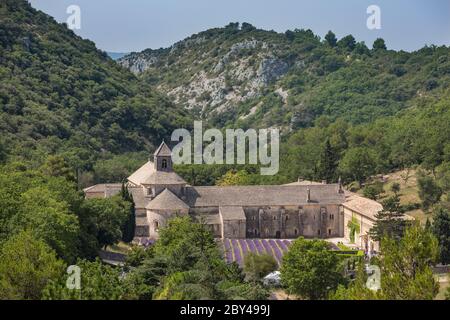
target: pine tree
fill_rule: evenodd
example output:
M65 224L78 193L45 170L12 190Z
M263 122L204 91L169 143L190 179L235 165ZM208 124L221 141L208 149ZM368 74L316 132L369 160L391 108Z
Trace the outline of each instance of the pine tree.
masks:
M394 239L400 239L403 235L406 224L404 217L404 212L401 206L399 197L396 195L387 199L382 203L383 209L375 215L376 219L377 219L373 228L369 232L370 237L379 242L383 237L387 236Z
M326 42L332 47L335 47L337 43L337 39L335 34L330 30L326 35L325 38Z

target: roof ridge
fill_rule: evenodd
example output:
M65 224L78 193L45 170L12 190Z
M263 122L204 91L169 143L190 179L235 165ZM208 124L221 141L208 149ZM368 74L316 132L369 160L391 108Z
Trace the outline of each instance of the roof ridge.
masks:
M171 150L165 142L164 139L161 144L157 149L154 154L154 156L160 156L158 155L167 156L171 156L172 152Z
M150 201L146 208L150 209L180 209L178 208L185 209L189 209L189 206L169 189L165 188L162 192L158 194L155 198ZM165 200L170 200L170 202L165 204ZM168 196L168 199L164 199L167 198ZM175 204L175 208L174 207Z

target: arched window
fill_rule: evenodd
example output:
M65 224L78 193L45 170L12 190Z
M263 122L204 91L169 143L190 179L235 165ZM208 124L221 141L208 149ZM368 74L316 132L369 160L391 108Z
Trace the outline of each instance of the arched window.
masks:
M162 169L167 169L167 160L165 159L162 160L162 166L161 164Z
M296 237L298 234L298 229L294 229L294 233Z
M156 231L160 230L159 229L159 222L156 220L154 220L153 224L155 232Z

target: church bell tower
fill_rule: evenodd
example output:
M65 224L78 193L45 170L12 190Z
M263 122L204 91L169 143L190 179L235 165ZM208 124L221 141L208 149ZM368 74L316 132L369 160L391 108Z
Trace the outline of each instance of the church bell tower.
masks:
M171 158L172 153L170 149L165 142L162 142L162 143L156 151L155 150L154 157L154 162L156 171L168 172L172 172L173 168L172 157Z

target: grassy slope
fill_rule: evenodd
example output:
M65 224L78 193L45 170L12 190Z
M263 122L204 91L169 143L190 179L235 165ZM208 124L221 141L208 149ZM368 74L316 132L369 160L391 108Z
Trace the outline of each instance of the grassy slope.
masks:
M394 172L383 176L384 184L384 192L377 201L381 202L385 199L394 195L394 194L391 190L391 186L395 183L399 183L401 188L399 195L400 199L401 205L409 205L421 203L418 193L418 189L416 175L416 170L412 169L408 171L404 170ZM421 209L418 209L409 211L405 213L417 219L422 223L426 222L427 217L431 217L427 214ZM373 182L375 179L369 179L368 182ZM363 195L362 189L357 192Z

